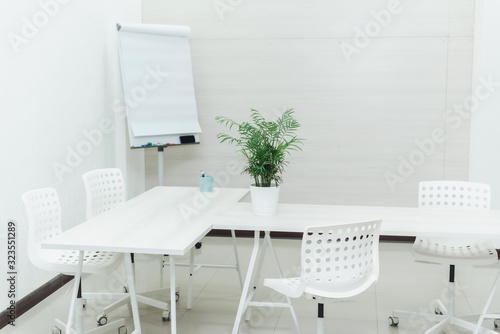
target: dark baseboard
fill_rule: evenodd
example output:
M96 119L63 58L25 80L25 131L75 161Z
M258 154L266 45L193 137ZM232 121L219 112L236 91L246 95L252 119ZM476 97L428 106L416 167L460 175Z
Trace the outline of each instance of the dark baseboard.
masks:
M415 237L407 236L380 236L380 241L389 242L399 242L412 243L415 241ZM271 237L278 239L302 239L302 233L294 232L271 232ZM223 237L231 237L231 230L222 230L212 229L206 236ZM236 237L253 238L255 232L251 231L235 230ZM259 236L264 237L264 232L261 232Z
M73 279L73 276L60 274L55 277L35 290L19 300L15 304L15 316L16 322L20 316L39 303ZM7 309L0 313L0 329L1 329L8 325L11 320L9 316L11 311Z

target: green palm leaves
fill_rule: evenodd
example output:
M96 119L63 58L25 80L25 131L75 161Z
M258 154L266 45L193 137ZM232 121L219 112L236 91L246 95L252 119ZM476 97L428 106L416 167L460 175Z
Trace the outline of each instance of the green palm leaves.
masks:
M238 123L226 117L218 116L216 119L218 123L226 126L230 130L235 126L240 136L238 138L225 134L221 133L216 136L222 143L227 142L236 146L246 159L247 163L243 171L251 176L254 180L256 186L265 187L270 187L273 180L277 186L282 182L281 176L288 163L286 156L292 150L301 150L300 146L304 139L297 137L295 133L301 125L294 117L294 109L285 110L280 117L274 121L266 121L260 112L251 108L251 122Z

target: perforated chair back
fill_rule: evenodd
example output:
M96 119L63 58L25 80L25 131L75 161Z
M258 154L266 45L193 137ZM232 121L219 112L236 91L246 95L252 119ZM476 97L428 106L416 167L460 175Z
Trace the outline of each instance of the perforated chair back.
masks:
M359 294L375 282L379 275L379 240L381 220L339 225L309 227L304 234L302 244L302 277L305 281L304 293L327 298L345 298Z
M61 216L61 208L59 198L55 189L51 188L41 188L24 193L22 197L26 210L28 222L28 256L31 262L39 268L50 271L65 273L75 273L78 262L78 251L70 251L47 249L41 249L41 243L50 239L62 233ZM119 254L104 252L85 252L83 272L102 274L107 274L116 268L123 257Z
M412 249L412 254L416 260L435 263L463 265L487 265L495 263L497 259L496 251L492 244L487 240L479 239L460 239L441 237L427 237L417 236ZM490 209L490 186L485 184L461 181L427 181L419 183L418 208L427 208L453 210L486 210Z
M490 186L485 184L461 181L426 181L419 184L418 204L419 208L442 208L451 209L486 210L490 209Z
M30 191L21 196L25 205L28 221L29 234L28 239L28 255L31 261L35 263L38 262L38 251L41 247L40 244L62 233L61 222L61 209L59 199L56 190L48 187L36 190Z
M86 209L87 219L94 217L115 207L126 200L126 191L124 179L121 170L116 168L110 168L106 169L100 169L91 171L82 175L86 193L86 200L87 204Z

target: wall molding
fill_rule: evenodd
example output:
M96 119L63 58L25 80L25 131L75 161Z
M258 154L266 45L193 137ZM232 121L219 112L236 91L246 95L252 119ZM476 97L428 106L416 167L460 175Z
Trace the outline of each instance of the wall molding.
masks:
M28 311L56 291L75 278L72 276L61 274L59 274L44 284L16 302L16 321L19 321L19 317ZM8 318L9 312L7 309L0 313L0 329L1 329L9 325L10 318Z
M388 236L380 235L380 241L387 242L397 242L412 243L415 241L415 237L411 236ZM293 239L302 240L302 233L296 232L271 232L271 237L278 239ZM231 237L231 230L213 229L206 236L213 237ZM235 233L236 237L253 238L255 232L251 231L236 230ZM264 233L262 230L259 236L264 237Z

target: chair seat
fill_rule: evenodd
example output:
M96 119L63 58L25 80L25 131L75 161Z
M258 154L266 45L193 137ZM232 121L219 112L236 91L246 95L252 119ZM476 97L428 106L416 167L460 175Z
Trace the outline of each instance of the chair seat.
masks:
M474 330L476 334L481 328L482 318L476 323L465 320L479 318L475 315L457 316L455 312L455 301L456 297L455 282L455 265L490 265L498 262L498 256L495 247L487 240L457 238L451 234L445 238L424 237L417 236L412 249L412 254L415 260L425 262L449 265L448 284L446 291L446 306L441 300L436 300L431 303L435 306L434 312L429 313L395 310L389 320L390 326L397 326L400 317L425 319L428 323L438 322L424 332L428 334L441 333L448 325L452 324L467 330ZM490 210L490 198L491 194L490 185L463 181L425 181L419 183L418 198L418 207L431 210L449 210L469 212L476 210Z
M39 249L38 257L35 259L30 259L40 268L50 271L54 271L73 275L79 259L79 251L43 249ZM84 254L82 272L102 275L106 275L114 271L120 264L123 258L123 255L118 253L91 251L86 251Z
M340 224L313 226L306 227L302 237L301 256L301 277L270 279L264 279L264 285L286 296L288 304L297 327L300 331L295 313L289 299L303 296L309 299L314 299L318 307L317 328L317 334L325 333L324 324L324 302L353 297L365 291L376 281L379 275L379 240L381 220L359 222Z
M285 295L293 298L297 298L303 296L303 289L300 285L300 277L291 277L293 278L270 279L264 279L264 285L277 291Z
M452 265L490 265L498 262L498 256L495 248L488 240L464 239L442 238L437 238L417 237L413 245L412 254L417 261L421 261L435 263Z

